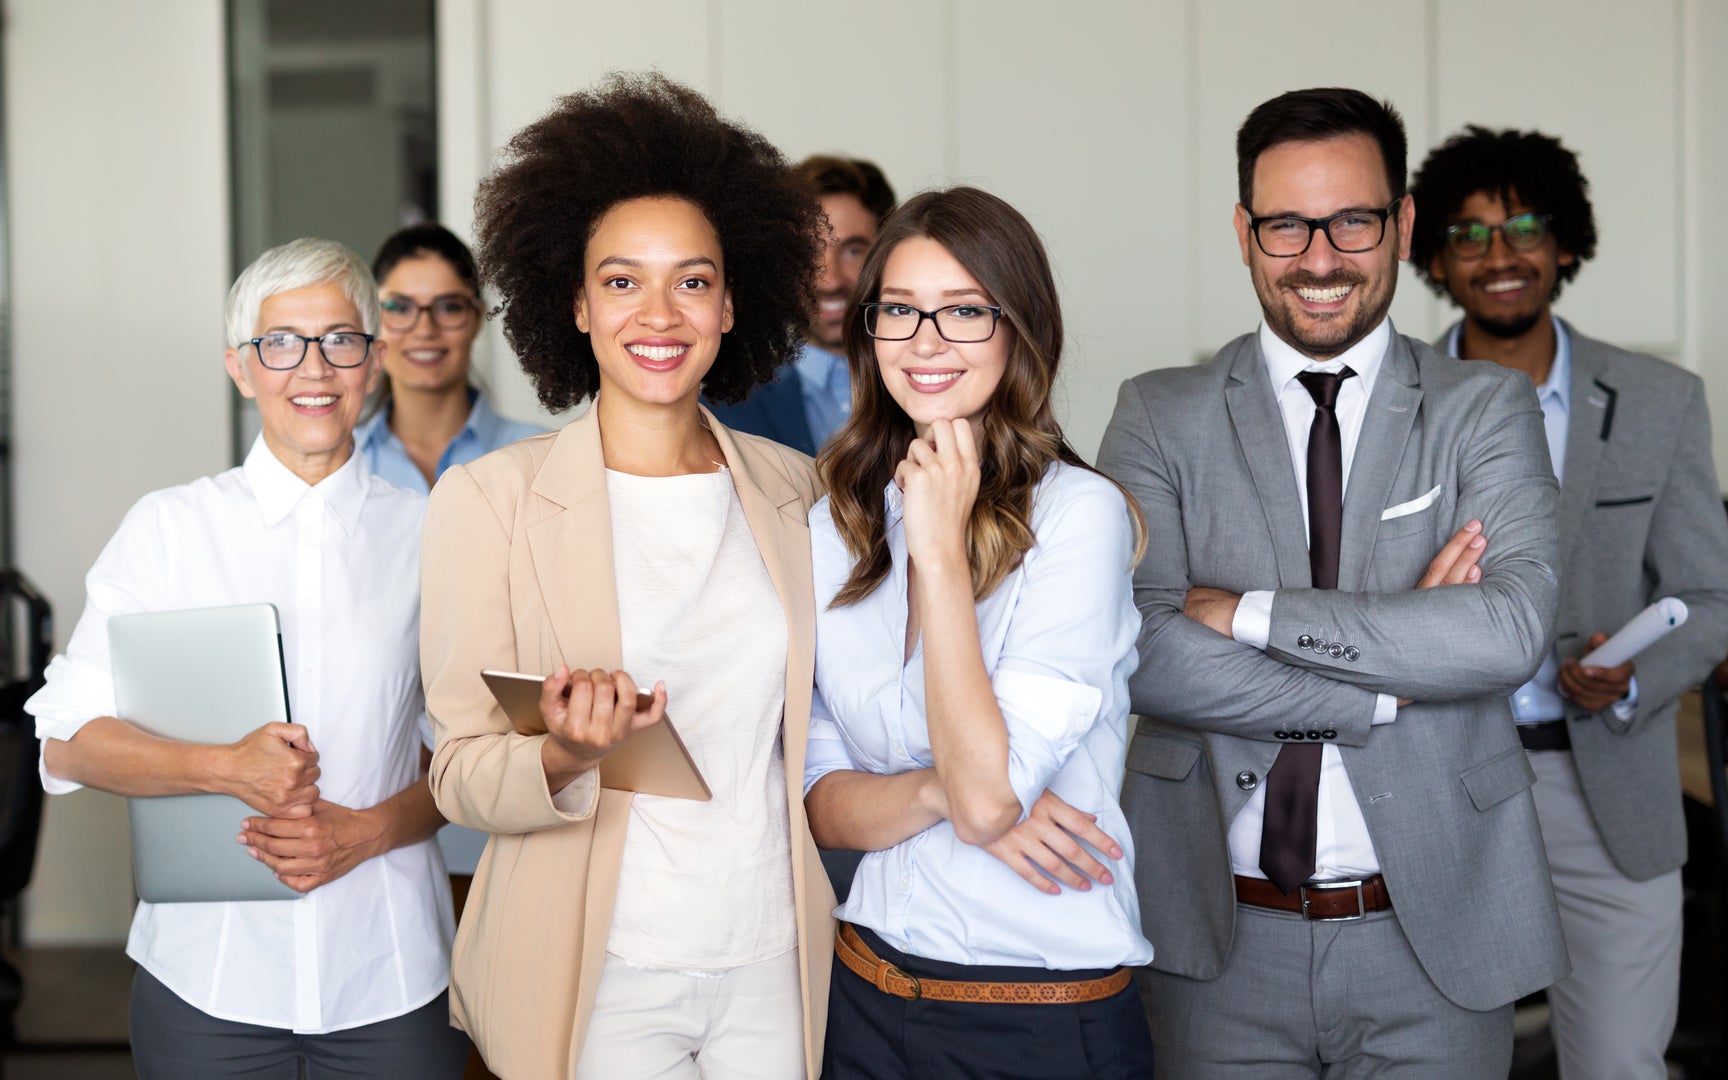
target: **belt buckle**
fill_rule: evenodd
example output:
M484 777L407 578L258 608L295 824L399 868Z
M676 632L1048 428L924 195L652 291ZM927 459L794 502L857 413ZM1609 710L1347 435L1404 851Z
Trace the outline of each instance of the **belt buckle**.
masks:
M922 997L922 986L917 977L900 969L895 965L884 962L880 972L879 988L884 992L907 1001L919 1001ZM888 988L888 980L896 977L905 980L911 984L909 993L905 994L898 993Z
M1317 882L1302 884L1299 888L1302 904L1302 913L1304 918L1310 921L1359 921L1365 918L1366 912L1362 879L1351 881ZM1310 891L1326 891L1353 888L1356 894L1357 910L1355 914L1332 916L1314 916L1309 913L1310 900L1308 895Z

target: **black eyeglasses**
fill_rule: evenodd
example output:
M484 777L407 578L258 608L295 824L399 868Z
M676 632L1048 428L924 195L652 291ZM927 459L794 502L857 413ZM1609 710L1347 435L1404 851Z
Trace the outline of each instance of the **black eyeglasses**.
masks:
M940 337L952 343L979 343L990 339L1003 312L1000 306L976 304L949 305L932 311L924 311L906 304L887 302L867 302L859 305L864 311L865 332L874 339L893 341L909 340L917 334L925 319L931 320Z
M1384 209L1352 209L1319 219L1292 216L1250 217L1249 223L1259 248L1269 257L1290 258L1304 254L1310 246L1315 231L1323 231L1336 251L1346 254L1364 253L1378 247L1384 236L1386 221L1402 200L1401 196Z
M1446 228L1445 240L1452 253L1460 259L1471 260L1485 257L1490 249L1494 234L1498 232L1509 250L1519 253L1529 252L1541 246L1548 234L1548 226L1551 216L1529 212L1510 216L1498 225L1488 225L1474 221L1464 221Z
M477 308L476 302L466 294L455 293L436 296L429 304L418 304L408 297L395 295L385 297L381 302L382 320L385 327L393 332L404 333L412 330L423 312L428 313L435 327L439 329L453 331L466 329L472 322Z
M317 337L309 337L289 332L278 332L252 338L247 343L255 348L264 367L273 370L291 370L302 362L311 343L316 342L325 361L335 368L354 368L366 360L374 335L348 331L336 331Z

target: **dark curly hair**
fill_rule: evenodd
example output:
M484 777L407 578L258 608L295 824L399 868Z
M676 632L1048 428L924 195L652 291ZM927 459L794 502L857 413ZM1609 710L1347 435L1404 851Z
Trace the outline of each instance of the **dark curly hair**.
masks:
M1416 273L1441 297L1447 296L1446 284L1430 275L1430 264L1444 243L1447 223L1473 193L1493 193L1508 208L1518 202L1549 217L1548 227L1559 248L1575 258L1570 264L1559 266L1553 299L1595 252L1598 238L1586 180L1575 155L1553 137L1538 132L1496 131L1472 124L1432 151L1420 167L1409 190L1416 206L1416 225L1411 241L1411 262Z
M482 182L476 197L477 250L484 282L497 292L505 336L548 411L562 411L594 394L600 377L590 339L574 325L573 306L584 276L586 247L604 213L620 203L643 197L681 197L699 208L716 231L724 258L724 277L733 299L734 321L704 382L704 392L715 401L734 403L774 375L802 343L815 308L815 291L827 229L821 210L776 148L757 133L721 118L704 96L661 75L613 73L593 88L563 97L551 112L522 130L506 145L503 164Z

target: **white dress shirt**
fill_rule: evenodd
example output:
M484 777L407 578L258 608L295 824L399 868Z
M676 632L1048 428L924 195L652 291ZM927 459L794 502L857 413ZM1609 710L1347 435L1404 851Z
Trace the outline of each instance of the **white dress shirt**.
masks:
M116 713L108 650L106 620L119 614L260 602L279 608L291 719L306 727L320 754L320 797L350 808L372 807L417 782L422 747L428 745L418 659L418 553L425 498L373 477L359 453L313 488L280 463L259 438L240 468L146 495L132 508L87 575L87 603L64 654L51 661L45 686L26 703L40 739L70 739L87 721ZM431 839L375 857L296 901L137 904L127 954L189 1004L218 1019L319 1034L402 1016L432 1000L447 987L453 920L447 878ZM80 786L49 774L44 762L40 773L47 792L62 793Z
M1335 406L1341 437L1343 493L1347 496L1351 468L1368 402L1393 332L1388 318L1343 354L1323 363L1313 361L1276 336L1263 322L1258 340L1283 421L1304 519L1304 539L1308 538L1307 445L1316 405L1297 375L1307 371L1334 373L1348 365L1357 375L1341 384ZM1364 877L1379 872L1380 865L1338 747L1324 744L1318 794L1315 879ZM1264 879L1259 863L1267 785L1261 784L1231 824L1228 838L1234 874ZM1269 639L1273 591L1244 593L1231 628L1235 639L1264 650ZM1379 693L1373 724L1389 723L1396 719L1397 698Z
M1048 470L1034 495L1031 524L1037 540L1021 565L975 607L982 653L1007 728L1010 784L1026 810L1048 789L1078 809L1098 815L1097 825L1123 847L1120 861L1092 851L1113 875L1113 885L1044 895L983 849L960 841L944 820L890 849L865 854L839 918L867 927L904 952L946 962L1069 970L1147 964L1153 948L1142 936L1133 879L1133 844L1118 802L1126 754L1129 678L1138 664L1136 641L1141 621L1132 596L1134 533L1122 492L1102 476L1059 463ZM888 578L864 600L842 608L829 607L853 566L824 498L810 512L817 612L816 683L805 777L805 792L823 775L841 768L889 775L934 765L926 720L923 642L906 661L907 561L900 489L891 482L885 489L887 534L892 563Z
M620 620L622 662L643 689L665 681L668 714L713 794L708 803L639 794L633 798L606 950L636 967L716 974L785 954L797 946L785 765L780 738L784 709L788 629L784 610L747 523L730 472L645 478L608 469L606 475Z

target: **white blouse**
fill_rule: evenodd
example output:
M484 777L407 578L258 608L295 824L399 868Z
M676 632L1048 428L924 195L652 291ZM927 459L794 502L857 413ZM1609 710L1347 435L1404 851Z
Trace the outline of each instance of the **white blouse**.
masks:
M751 533L729 472L648 478L608 470L607 477L623 664L644 691L663 679L667 692L667 713L713 793L709 803L637 794L632 805L607 951L637 967L711 973L779 956L797 947L786 785L781 741L788 634L785 613Z
M146 495L129 512L87 575L87 604L64 653L51 661L46 685L26 703L40 739L69 739L89 720L116 713L105 623L116 614L268 601L279 608L292 720L306 727L320 753L320 797L351 808L374 806L414 783L430 733L425 724L418 658L418 553L425 498L372 477L360 453L313 488L303 483L258 440L240 468ZM432 1000L447 987L453 920L447 877L431 839L372 859L296 901L137 904L127 954L184 1000L212 1017L317 1035L401 1016ZM50 794L80 786L50 774L42 764L42 782Z
M1132 596L1133 532L1123 492L1098 474L1059 463L1049 469L1034 494L1031 523L1037 539L1020 566L975 607L982 651L1009 737L1009 781L1027 810L1047 788L1074 807L1097 815L1097 825L1123 847L1122 860L1091 852L1112 873L1114 884L1051 896L1037 890L983 849L962 842L946 820L887 850L865 854L839 918L871 928L900 951L945 962L1069 970L1149 963L1153 949L1142 935L1133 878L1133 844L1118 802L1126 754L1129 708L1127 681L1138 665L1136 642L1141 621ZM853 565L824 498L810 512L817 618L816 693L804 780L806 792L823 774L840 769L892 774L934 765L926 722L923 642L906 661L907 561L900 489L890 481L884 493L892 571L870 596L847 607L829 607Z

